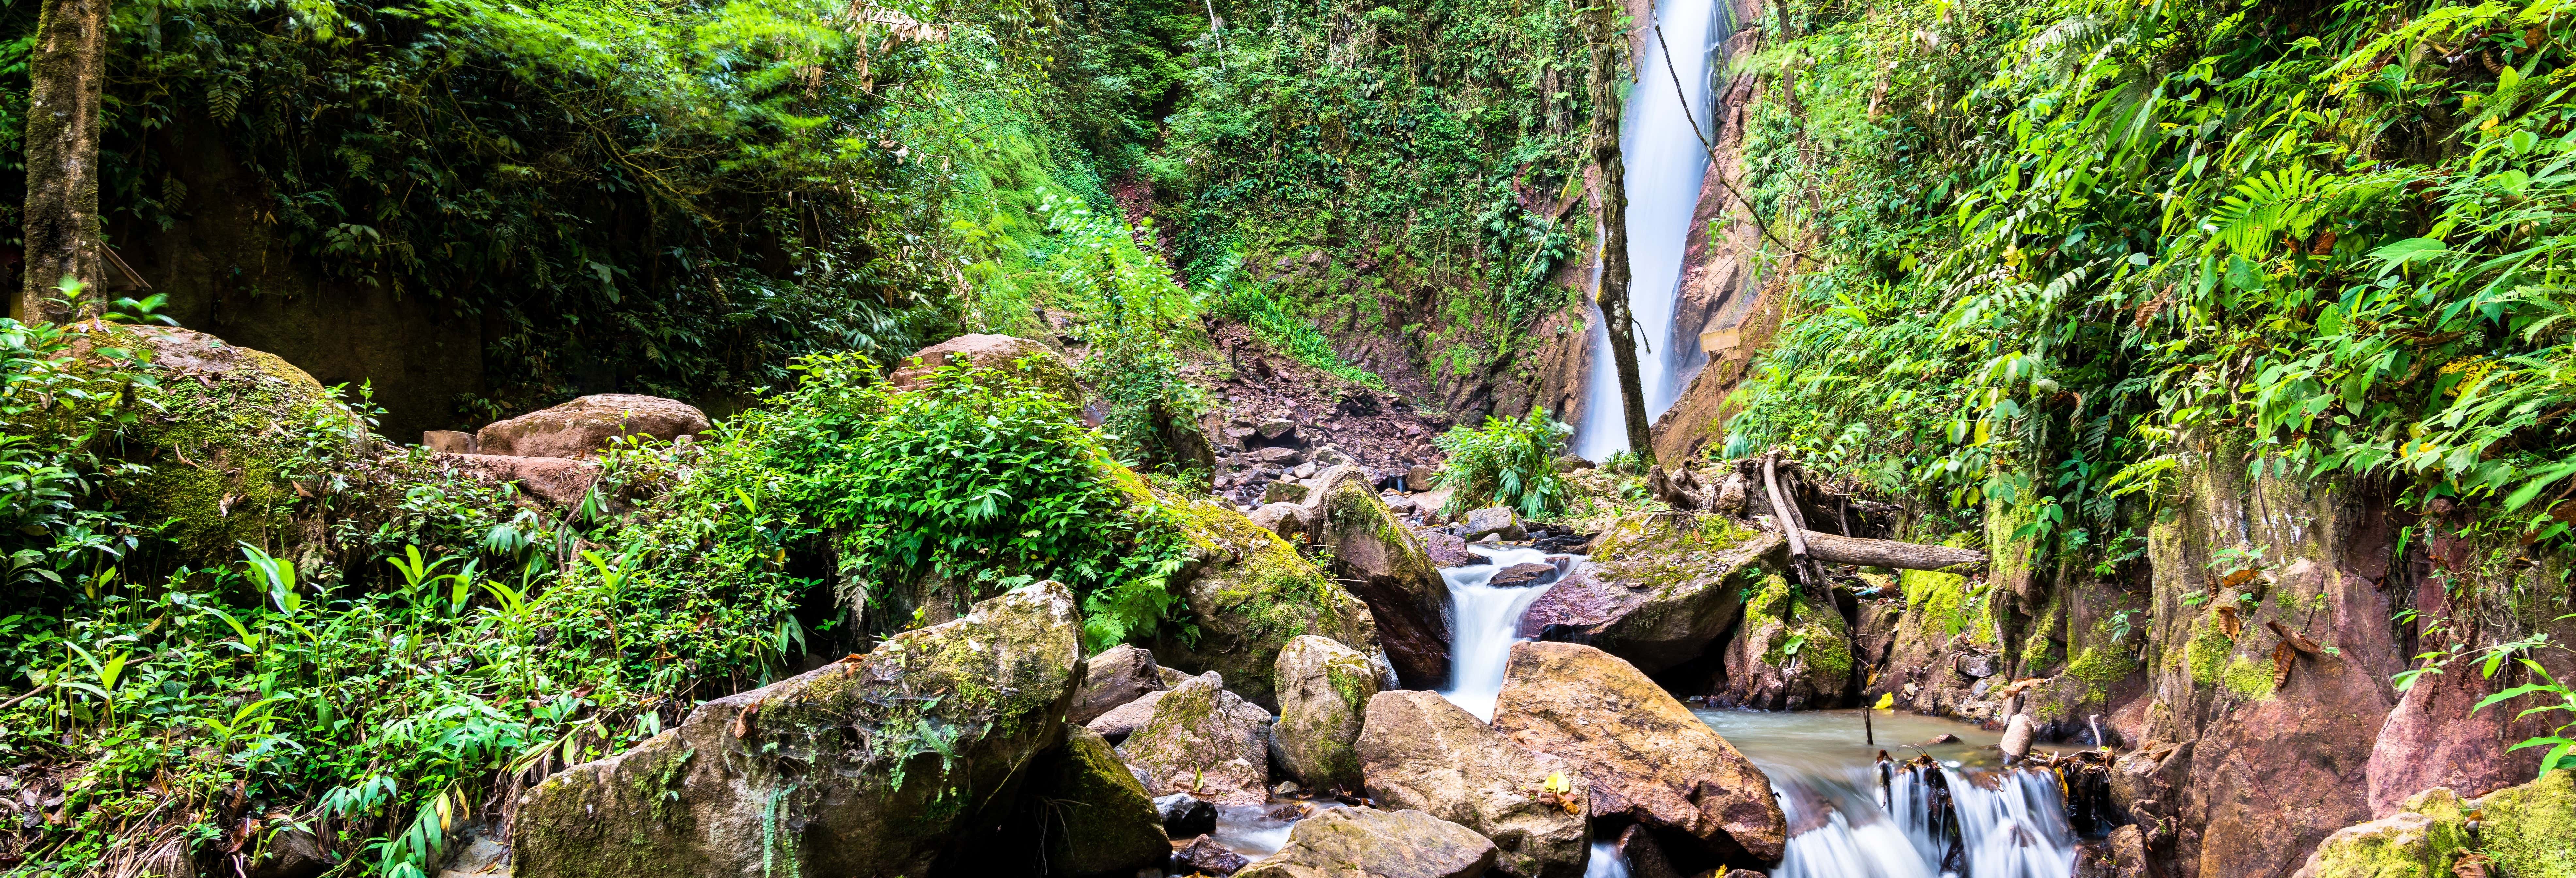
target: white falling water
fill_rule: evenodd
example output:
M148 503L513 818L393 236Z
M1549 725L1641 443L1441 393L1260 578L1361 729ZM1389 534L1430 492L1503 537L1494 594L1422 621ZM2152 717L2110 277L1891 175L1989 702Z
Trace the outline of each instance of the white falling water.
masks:
M1503 679L1510 648L1515 641L1520 618L1552 585L1495 588L1487 584L1502 568L1525 563L1548 563L1549 554L1538 550L1508 546L1495 548L1472 548L1492 561L1480 566L1443 568L1440 572L1451 593L1451 676L1449 688L1440 694L1482 720L1490 721Z
M1597 841L1592 844L1586 865L1585 878L1630 878L1631 871L1615 841Z
M1622 151L1629 204L1625 215L1631 273L1629 297L1636 324L1639 370L1649 420L1668 410L1682 391L1677 372L1684 359L1673 322L1685 246L1709 162L1700 135L1714 136L1711 108L1714 100L1709 61L1720 43L1721 0L1672 0L1655 4L1662 45L1649 33L1623 117ZM1577 454L1596 461L1627 448L1626 424L1609 339L1597 305L1591 315L1591 362L1583 416L1576 438ZM1664 49L1673 49L1668 72ZM1677 92L1675 77L1688 98Z

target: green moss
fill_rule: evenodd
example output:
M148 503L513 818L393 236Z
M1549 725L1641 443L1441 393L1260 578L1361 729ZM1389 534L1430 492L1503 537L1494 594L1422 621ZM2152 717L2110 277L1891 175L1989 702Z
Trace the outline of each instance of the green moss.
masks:
M2500 866L2499 874L2522 878L2576 878L2576 769L2548 771L2532 782L2492 793L2477 802L2485 818L2479 836L2482 850Z
M2231 691L2251 699L2269 698L2274 692L2273 670L2269 664L2244 657L2235 657L2220 675L2220 684Z
M1954 637L1970 626L1972 607L1969 601L1968 580L1961 575L1928 571L1907 570L1900 573L1900 585L1906 597L1908 610L1920 610L1926 627L1939 627L1945 638Z
M2133 673L2140 664L2129 651L2110 647L2083 647L2063 673L2082 681L2087 687L2087 698L2100 701L2108 697L2109 687Z
M2197 633L2185 646L2182 655L2194 682L2201 685L2217 685L2235 642L2226 636L2214 623L2202 619L2198 624Z

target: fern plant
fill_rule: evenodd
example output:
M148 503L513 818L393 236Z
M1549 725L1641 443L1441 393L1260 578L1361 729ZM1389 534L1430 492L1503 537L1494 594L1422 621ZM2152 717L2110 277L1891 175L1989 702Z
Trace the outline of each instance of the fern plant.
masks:
M1434 441L1449 457L1439 485L1453 492L1445 510L1455 512L1495 505L1511 506L1526 518L1543 518L1560 508L1569 491L1555 471L1555 463L1572 428L1553 419L1544 408L1535 407L1521 419L1489 417L1482 428L1454 427Z

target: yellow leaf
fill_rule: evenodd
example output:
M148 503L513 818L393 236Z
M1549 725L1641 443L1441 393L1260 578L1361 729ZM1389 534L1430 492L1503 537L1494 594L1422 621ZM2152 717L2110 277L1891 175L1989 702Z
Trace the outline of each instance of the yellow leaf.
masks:
M1894 701L1893 692L1882 695L1881 699L1874 705L1874 709L1891 709Z

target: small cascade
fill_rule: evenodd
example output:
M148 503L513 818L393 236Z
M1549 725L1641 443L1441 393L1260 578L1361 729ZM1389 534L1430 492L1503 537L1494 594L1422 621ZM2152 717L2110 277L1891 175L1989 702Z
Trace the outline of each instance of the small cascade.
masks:
M1939 865L1941 875L1965 878L2064 878L2072 872L2076 835L2064 817L2064 805L2053 774L2037 771L2002 771L1971 777L1954 768L1924 761L1892 768L1884 794L1893 822L1922 862Z
M1586 866L1585 878L1629 878L1631 871L1622 851L1616 841L1596 841L1592 844Z
M1494 548L1478 546L1470 549L1490 560L1484 565L1444 568L1440 572L1451 594L1450 628L1452 633L1450 686L1440 694L1482 720L1491 720L1511 646L1516 640L1519 620L1553 582L1521 587L1493 587L1487 584L1501 569L1522 563L1554 563L1550 559L1580 556L1554 556L1539 550L1509 546Z

